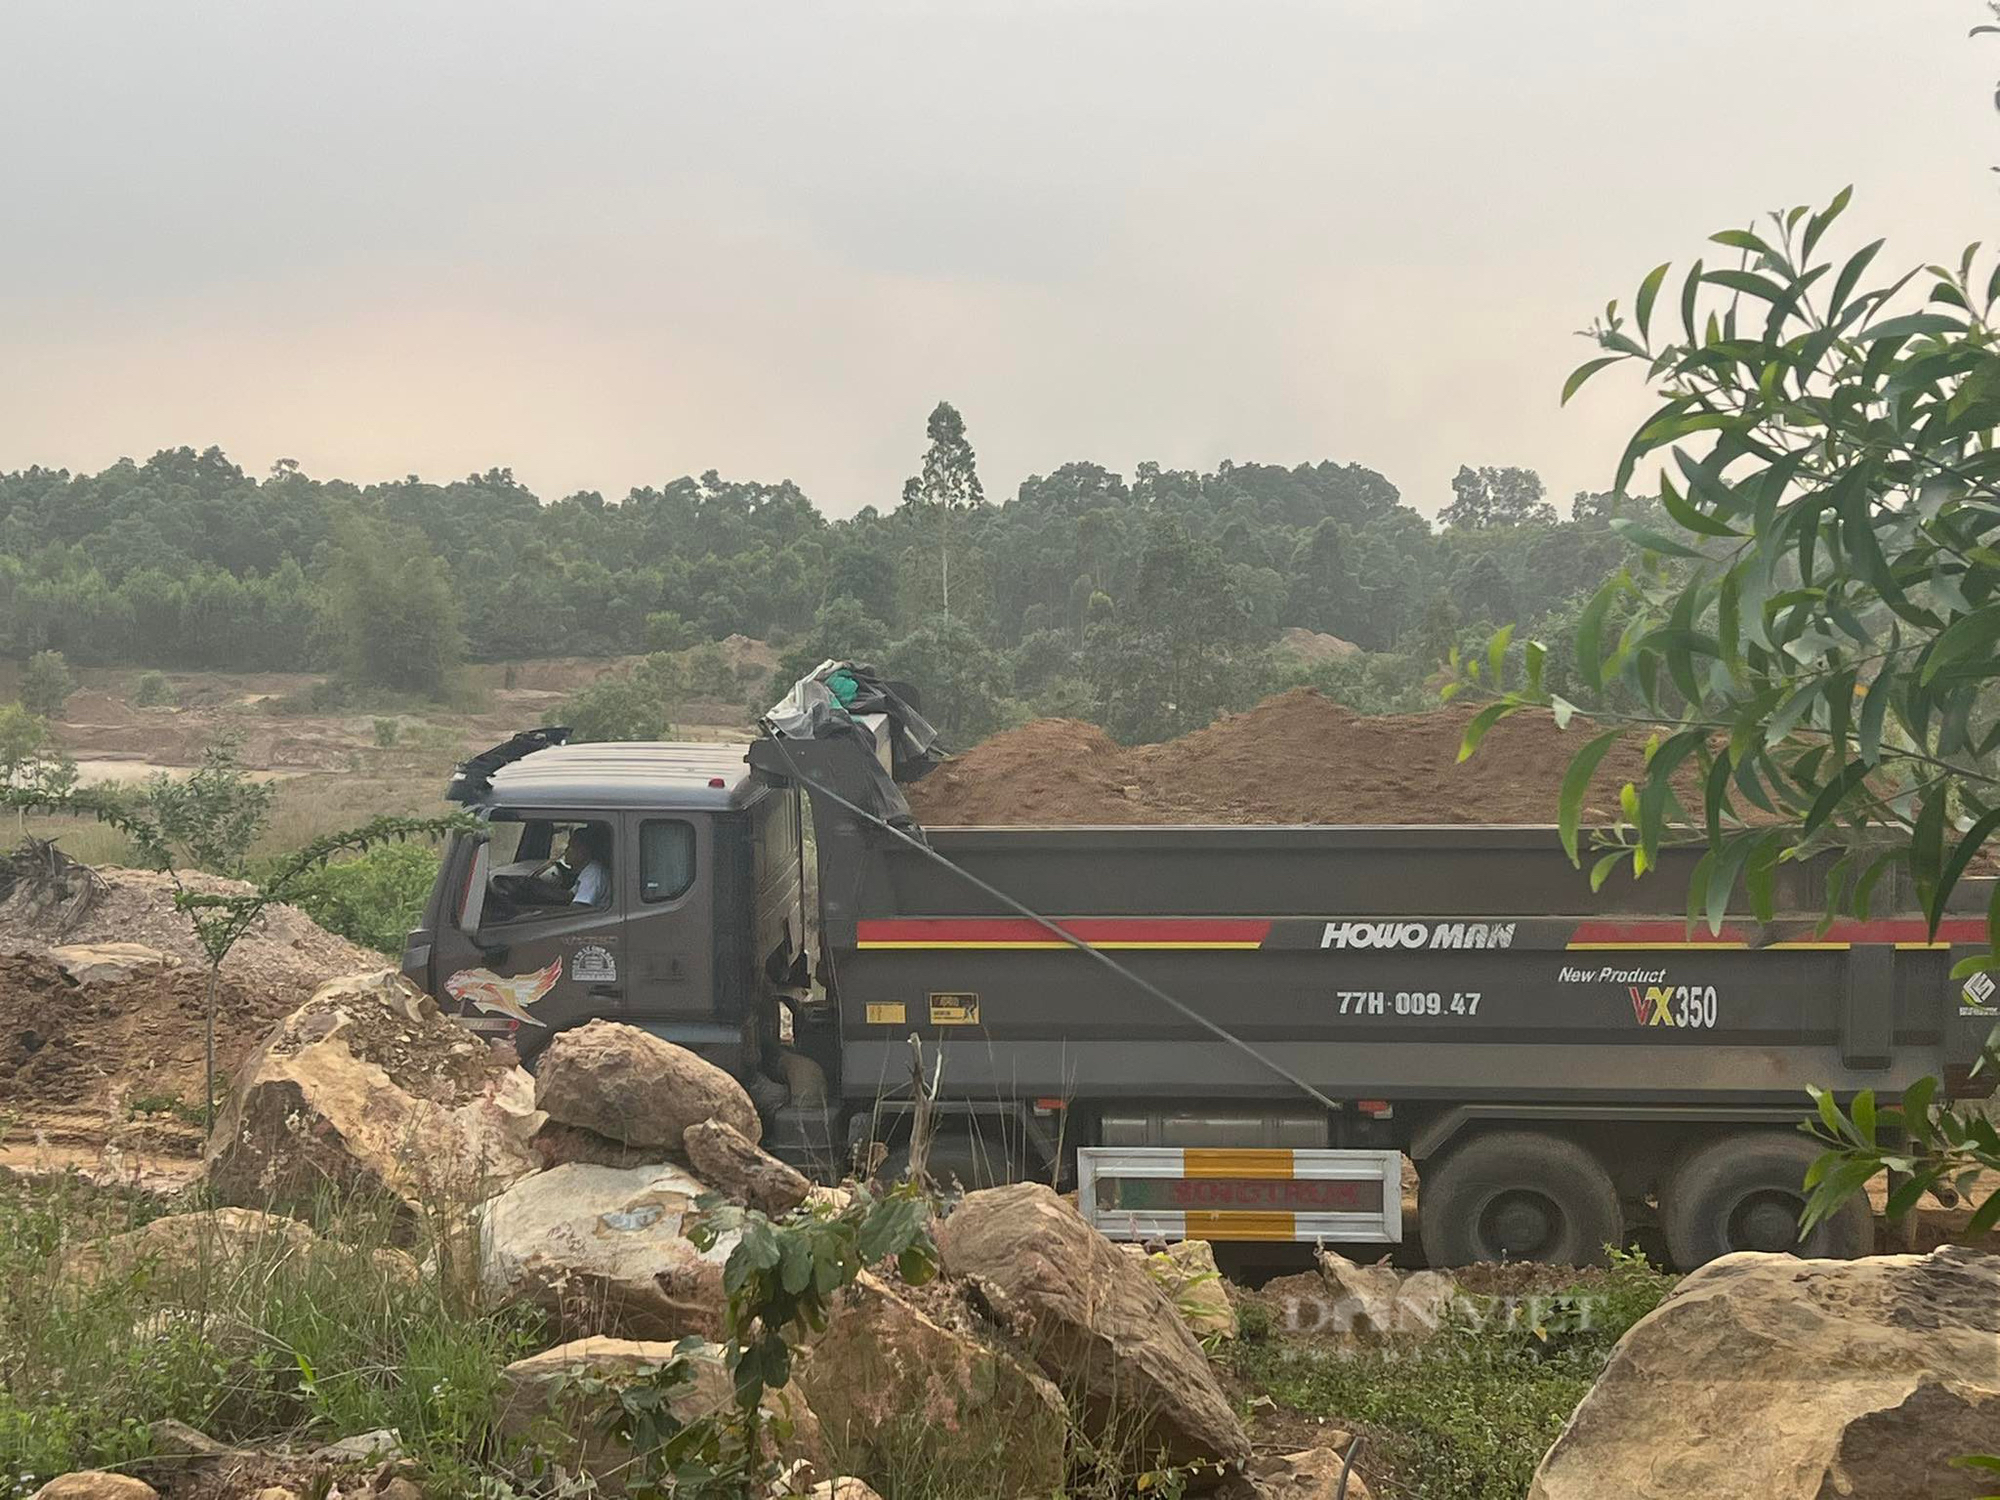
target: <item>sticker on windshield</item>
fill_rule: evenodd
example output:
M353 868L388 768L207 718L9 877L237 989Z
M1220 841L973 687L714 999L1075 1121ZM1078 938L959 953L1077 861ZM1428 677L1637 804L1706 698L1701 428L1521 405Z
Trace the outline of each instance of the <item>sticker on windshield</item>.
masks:
M588 943L577 948L570 960L570 979L578 982L600 984L616 982L617 976L616 957L610 949L602 944Z

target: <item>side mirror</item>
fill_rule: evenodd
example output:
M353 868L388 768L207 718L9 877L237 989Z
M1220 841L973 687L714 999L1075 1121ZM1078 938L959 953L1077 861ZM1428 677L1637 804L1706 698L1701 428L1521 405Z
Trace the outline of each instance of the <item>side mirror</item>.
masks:
M479 930L491 866L489 835L481 833L470 836L477 842L460 908L457 925L460 932L468 938L476 938Z

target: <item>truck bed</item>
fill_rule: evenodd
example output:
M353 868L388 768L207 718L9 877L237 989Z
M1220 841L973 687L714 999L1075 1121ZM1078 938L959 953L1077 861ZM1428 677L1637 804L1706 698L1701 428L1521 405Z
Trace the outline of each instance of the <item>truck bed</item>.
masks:
M1548 827L1150 827L928 829L936 852L1085 938L1337 1099L1713 1105L1798 1104L1808 1084L1896 1093L1919 1077L1969 1065L1992 1018L1962 1011L1950 944L1983 945L1984 923L1955 917L1934 943L1911 912L1817 931L1824 871L1810 864L1783 866L1773 924L1734 919L1718 934L1687 930L1683 898L1698 851L1670 851L1661 870L1637 883L1620 873L1595 895ZM912 1031L940 1044L946 1092L1015 1098L1227 1100L1271 1096L1287 1087L1270 1072L929 859L875 831L851 829L822 850L827 943L838 982L845 1094L863 1098L906 1070ZM1963 904L1984 909L1987 890L1968 888Z

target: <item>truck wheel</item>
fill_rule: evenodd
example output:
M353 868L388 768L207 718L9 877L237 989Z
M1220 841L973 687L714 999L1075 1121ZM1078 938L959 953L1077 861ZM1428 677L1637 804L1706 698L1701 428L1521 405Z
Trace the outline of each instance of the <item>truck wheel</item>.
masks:
M1434 1268L1500 1261L1534 1261L1566 1265L1601 1264L1607 1244L1621 1244L1625 1223L1617 1191L1608 1173L1588 1151L1568 1139L1531 1132L1496 1132L1476 1137L1420 1171L1419 1231L1427 1262Z
M1669 1251L1676 1267L1688 1272L1722 1255L1741 1250L1794 1253L1807 1258L1857 1258L1873 1251L1873 1214L1864 1196L1855 1197L1800 1241L1797 1222L1807 1199L1802 1179L1820 1149L1806 1138L1777 1131L1753 1131L1718 1138L1693 1149L1672 1172L1661 1191L1661 1214Z

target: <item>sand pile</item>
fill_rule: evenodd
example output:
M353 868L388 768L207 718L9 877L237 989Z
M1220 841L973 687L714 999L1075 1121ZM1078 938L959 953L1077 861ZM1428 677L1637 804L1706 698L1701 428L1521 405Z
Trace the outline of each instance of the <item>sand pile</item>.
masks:
M1567 762L1588 738L1586 725L1559 732L1545 715L1523 714L1497 724L1469 763L1455 759L1472 708L1449 707L1418 715L1361 716L1309 689L1295 689L1176 741L1141 747L1120 747L1096 727L1070 720L1041 720L995 736L907 789L914 813L925 824L1145 823L1300 824L1345 823L1553 823ZM1636 734L1605 758L1586 802L1586 821L1616 817L1618 787L1643 771L1643 736Z

